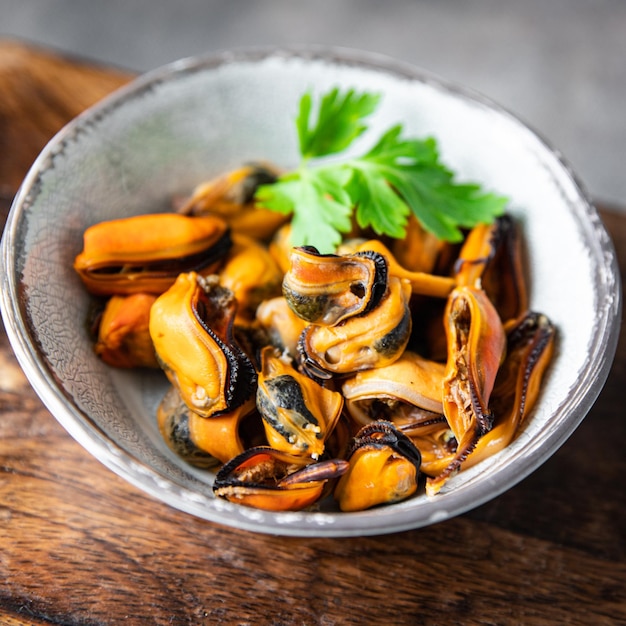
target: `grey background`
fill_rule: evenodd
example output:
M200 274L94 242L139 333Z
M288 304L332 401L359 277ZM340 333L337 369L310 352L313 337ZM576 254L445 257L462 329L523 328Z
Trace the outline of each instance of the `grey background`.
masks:
M148 70L179 58L223 49L261 45L326 44L382 53L410 63L487 95L526 121L565 156L595 200L626 205L626 0L318 0L307 2L296 0L111 0L104 2L84 0L0 0L0 36L15 37L51 46L95 60L139 71Z

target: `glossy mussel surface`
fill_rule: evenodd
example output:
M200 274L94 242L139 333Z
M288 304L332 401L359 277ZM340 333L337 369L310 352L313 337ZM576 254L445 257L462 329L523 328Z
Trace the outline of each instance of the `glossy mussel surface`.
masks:
M83 251L75 258L74 267L90 292L96 295L107 296L116 294L145 293L160 294L172 284L182 271L202 271L208 274L226 254L231 244L229 228L225 221L215 216L191 217L170 213L143 215L98 223L85 231Z
M454 487L454 476L506 447L524 427L539 396L558 334L546 315L529 309L521 229L509 214L467 231L461 244L447 244L428 234L415 218L409 219L405 239L380 238L355 226L333 254L322 254L314 247L292 247L288 217L255 207L255 189L276 180L278 169L266 164L249 164L198 185L168 213L133 217L94 225L85 232L83 249L75 260L75 268L100 309L92 322L95 352L110 366L160 368L170 385L154 416L165 445L189 466L215 472L214 495L239 505L274 511L339 510L347 513L391 504L413 497L433 497Z

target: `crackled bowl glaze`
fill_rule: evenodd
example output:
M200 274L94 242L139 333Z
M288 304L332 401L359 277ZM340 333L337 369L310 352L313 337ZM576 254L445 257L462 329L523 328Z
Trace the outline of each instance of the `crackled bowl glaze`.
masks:
M621 301L615 251L597 214L563 158L518 119L485 98L396 61L358 52L306 48L283 50L243 50L178 62L143 76L77 118L55 136L36 161L16 196L3 237L2 311L7 331L21 366L44 403L71 435L100 461L139 488L181 510L224 525L268 533L307 536L342 536L386 533L424 526L454 516L497 496L533 471L562 445L588 411L605 382L616 347ZM381 106L372 119L372 136L401 121L408 135L437 137L443 160L463 179L472 179L511 198L510 211L522 224L528 249L531 308L548 314L559 330L558 346L538 403L519 437L504 451L452 479L445 491L430 500L424 494L402 503L358 513L341 513L331 508L297 513L266 513L214 499L211 488L213 475L190 468L167 449L158 433L154 411L167 386L161 373L123 372L109 368L95 357L85 324L90 299L71 267L86 227L101 220L169 209L171 197L187 193L199 182L248 161L267 159L285 167L297 165L297 142L293 122L299 96L309 88L319 93L337 85L382 92Z

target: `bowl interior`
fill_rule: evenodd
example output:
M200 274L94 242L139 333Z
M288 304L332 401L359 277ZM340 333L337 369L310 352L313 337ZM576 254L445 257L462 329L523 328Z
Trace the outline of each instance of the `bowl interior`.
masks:
M257 50L184 61L147 74L76 119L55 137L36 161L15 201L3 238L3 317L18 358L36 391L64 427L103 463L139 487L175 507L216 522L263 532L327 536L382 533L422 526L455 515L496 496L532 471L561 445L585 415L606 379L616 344L620 302L616 264L610 240L570 170L553 150L516 118L481 97L389 60L341 51ZM547 314L559 329L558 345L537 406L520 435L507 449L453 479L446 490L433 500L420 496L400 504L360 513L338 513L332 510L276 514L247 509L214 499L211 492L212 474L191 469L165 447L155 423L155 409L167 386L162 373L128 372L110 369L95 357L85 322L91 301L71 266L81 248L83 231L91 224L116 217L169 210L172 197L188 193L197 183L249 161L268 160L285 167L296 166L298 157L294 118L299 98L307 88L320 93L336 85L380 92L384 95L369 132L352 147L360 153L386 128L401 121L408 135L436 137L444 161L463 179L474 180L511 198L509 210L522 223L527 250L531 308Z

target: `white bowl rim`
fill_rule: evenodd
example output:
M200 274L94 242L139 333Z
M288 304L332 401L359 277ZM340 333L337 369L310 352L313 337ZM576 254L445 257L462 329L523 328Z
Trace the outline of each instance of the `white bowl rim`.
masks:
M307 45L278 48L262 47L227 50L179 60L141 75L77 116L54 136L36 159L14 199L2 238L2 290L0 303L7 334L19 363L35 391L48 409L73 437L107 467L140 489L178 509L219 524L270 534L329 537L383 534L417 528L456 516L489 501L515 485L538 467L566 441L591 408L607 379L617 346L621 316L622 298L617 260L613 245L593 204L565 158L525 122L488 98L465 87L454 84L414 66L379 54L337 47ZM419 518L409 508L398 512L393 506L354 514L298 513L271 513L251 510L224 502L207 512L204 498L179 486L173 490L166 479L141 461L132 458L115 442L105 436L80 410L69 404L61 384L52 377L41 359L35 339L30 334L19 295L13 251L23 203L50 158L59 147L83 125L157 84L183 73L211 70L232 63L261 61L271 56L319 60L379 71L402 78L433 84L442 90L481 104L512 120L535 135L561 166L579 193L578 218L593 249L598 288L612 303L598 319L594 329L594 352L590 355L585 382L557 409L564 414L560 429L547 435L541 447L533 449L498 473L498 483L487 490L477 485L458 495L453 491L446 494L445 507L440 507L435 499L422 503Z

